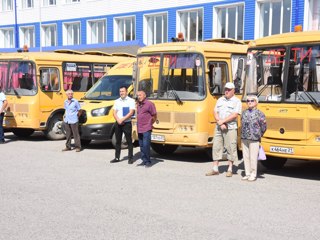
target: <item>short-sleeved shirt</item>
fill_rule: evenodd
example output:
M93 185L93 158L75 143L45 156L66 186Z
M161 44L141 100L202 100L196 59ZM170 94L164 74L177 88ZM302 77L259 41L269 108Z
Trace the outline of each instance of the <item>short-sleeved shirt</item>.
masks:
M6 99L6 97L4 93L2 92L0 92L0 110L2 108L3 104ZM1 111L0 113L2 113Z
M113 108L115 110L117 110L117 114L118 118L122 118L126 116L130 111L131 110L135 110L135 102L131 97L127 96L126 98L122 99L121 97L115 100ZM125 121L126 122L131 122L131 118L130 118Z
M236 113L240 115L242 110L242 107L241 102L238 98L234 96L229 99L228 99L224 96L223 96L219 98L214 109L217 112L220 119L224 119L231 115L231 114ZM227 123L228 129L237 129L237 119L234 119L234 120Z
M81 108L79 102L75 99L73 97L69 103L68 99L64 101L65 114L64 117L64 122L69 124L73 124L78 122L78 112L80 109Z
M153 116L157 114L155 106L152 102L146 99L142 102L138 103L137 110L137 125L138 133L143 133L152 130L152 120Z

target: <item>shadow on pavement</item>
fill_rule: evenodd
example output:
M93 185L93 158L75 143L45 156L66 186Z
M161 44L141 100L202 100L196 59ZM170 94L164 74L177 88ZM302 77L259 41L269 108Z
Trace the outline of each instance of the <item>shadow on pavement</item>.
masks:
M267 169L260 164L259 165L259 170L261 174L265 173L267 174L281 176L293 178L297 178L313 180L320 180L320 161L309 161L297 160L289 159L283 168L278 170L271 170Z

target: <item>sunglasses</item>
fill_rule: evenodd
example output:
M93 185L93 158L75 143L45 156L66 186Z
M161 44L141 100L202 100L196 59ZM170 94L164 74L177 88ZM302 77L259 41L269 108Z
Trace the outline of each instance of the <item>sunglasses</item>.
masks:
M247 100L248 104L250 102L255 102L255 100Z
M225 91L230 91L234 89L231 89L225 88Z

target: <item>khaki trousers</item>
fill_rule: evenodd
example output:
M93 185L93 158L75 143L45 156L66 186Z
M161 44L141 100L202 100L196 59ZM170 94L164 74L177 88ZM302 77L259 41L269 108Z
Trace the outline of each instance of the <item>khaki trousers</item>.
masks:
M245 169L245 175L247 176L251 176L255 178L256 178L257 174L257 167L258 159L257 161L259 150L259 145L260 145L259 141L256 141L241 139L242 151Z

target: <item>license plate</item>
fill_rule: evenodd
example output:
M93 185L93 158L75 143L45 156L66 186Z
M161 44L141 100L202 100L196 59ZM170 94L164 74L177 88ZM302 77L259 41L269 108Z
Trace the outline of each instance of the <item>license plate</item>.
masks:
M164 142L165 141L165 137L162 135L151 134L151 140L154 141Z
M282 147L274 146L270 146L270 152L282 153L287 154L294 154L294 152L293 148Z

